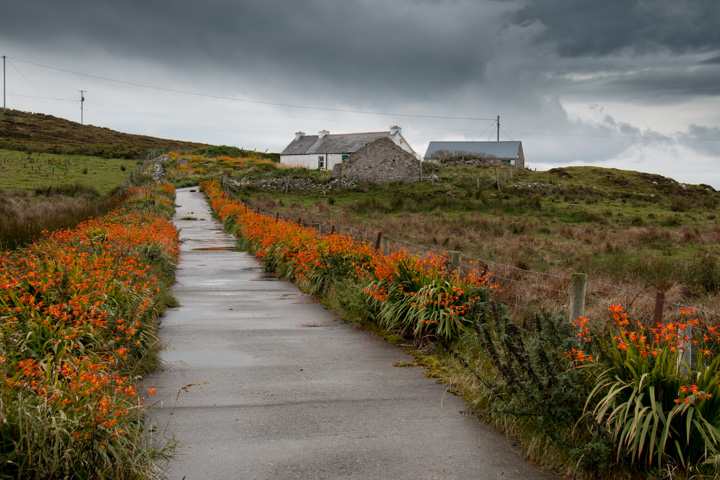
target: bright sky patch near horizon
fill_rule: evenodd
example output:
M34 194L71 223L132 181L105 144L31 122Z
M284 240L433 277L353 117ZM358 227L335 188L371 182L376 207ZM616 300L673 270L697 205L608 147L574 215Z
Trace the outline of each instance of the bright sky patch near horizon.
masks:
M414 149L422 155L432 140L496 140L495 116L500 115L500 140L522 140L528 167L540 170L561 166L590 165L658 173L686 183L705 183L720 189L720 3L716 0L570 0L400 0L389 2L378 0L279 0L251 1L127 0L122 2L30 0L3 5L0 55L7 55L6 86L8 108L44 113L80 121L80 90L85 90L84 122L130 133L280 152L300 130L312 135L325 128L333 133L379 131L398 124Z

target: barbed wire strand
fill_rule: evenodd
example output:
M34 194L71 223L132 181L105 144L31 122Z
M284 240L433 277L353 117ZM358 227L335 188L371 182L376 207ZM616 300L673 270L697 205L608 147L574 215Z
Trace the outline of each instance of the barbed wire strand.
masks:
M568 281L569 277L526 269L490 260L472 256L459 252L460 264L463 258L480 263L501 267L527 274ZM631 304L638 298L646 299L655 302L655 298L623 287L588 278L587 285L593 284L621 291L635 296ZM372 245L377 236L351 227L341 226L335 226L334 230L339 233L342 231L356 238L360 236L359 240ZM495 274L492 278L519 284L541 288L565 295L569 293L541 284L512 279ZM436 248L417 244L389 236L381 237L398 244L408 245L423 250L447 254L448 250L443 250ZM695 309L693 311L720 318L720 313L694 307L684 304L666 301L665 304L680 308ZM302 222L302 225L316 227L321 235L323 231L334 226L321 223L310 223ZM588 292L587 295L591 295L606 306L611 306L595 292ZM223 184L231 190L237 192L236 188L231 185L228 181ZM649 317L650 314L643 313L635 309L631 309L644 317ZM274 219L274 215L263 212L258 209L257 211L262 214ZM294 220L278 216L278 218L294 223ZM629 312L631 308L629 304L624 310ZM479 269L473 269L470 271L482 271ZM390 246L391 250L398 247Z

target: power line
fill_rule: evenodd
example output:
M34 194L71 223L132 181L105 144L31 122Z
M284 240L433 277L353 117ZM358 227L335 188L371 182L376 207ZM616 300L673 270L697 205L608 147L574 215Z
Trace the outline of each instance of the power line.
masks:
M80 76L121 84L186 95L255 104L341 113L419 118L451 120L480 121L491 121L499 123L499 119L495 118L461 117L382 112L331 108L243 99L208 94L167 88L87 74L28 61L11 57L2 57L27 64ZM669 141L691 140L698 141L720 141L720 138L673 137L661 136L650 137L646 136L577 134L567 133L541 132L509 132L518 135L554 136L565 137L627 139L632 140ZM416 128L439 129L446 130L476 132L477 129L443 128L438 127L412 126ZM11 64L27 81L54 100L62 100L45 92L27 78L16 66ZM366 123L337 120L331 120L335 122L363 124L371 125ZM307 117L297 117L286 115L277 115L289 118L307 118L317 120L326 120ZM213 108L189 105L175 104L200 108ZM247 112L262 115L273 115L257 112ZM220 110L234 111L236 110L214 108ZM488 129L485 129L478 137L482 136ZM509 133L499 128L510 138ZM159 102L171 104L171 102Z
M492 120L486 118L426 115L367 111L340 109L302 105L233 98L221 96L188 91L172 89L139 83L120 80L88 74L73 71L22 60L17 58L7 57L13 60L32 65L72 74L116 83L169 92L202 97L266 105L284 107L297 108L335 112L373 115L392 116L454 120L464 120L481 121Z
M554 136L577 137L600 138L627 139L654 140L659 140L676 141L684 139L698 141L720 141L720 138L714 138L682 137L658 137L636 136L610 135L599 135L581 134L559 133L522 132L515 131L511 133L522 135Z
M11 97L32 98L34 99L53 100L65 102L71 102L75 103L79 101L78 100L66 99L47 97L36 96L17 94L9 94L7 95Z
M501 131L511 140L509 141L513 141L513 139L505 130L500 127L500 131Z
M494 127L495 125L494 121L493 123L489 124L487 128L477 136L476 135L475 139L480 139L489 129Z
M89 93L96 95L154 103L211 110L223 111L237 113L285 118L292 118L312 120L361 125L367 125L378 126L378 122L373 123L313 117L284 114L249 111L203 105L197 105L144 98L127 96L94 91L86 91ZM440 130L457 131L476 132L478 129L451 128L422 125L403 124L404 127L410 127L419 129ZM493 122L488 128L493 127Z
M58 98L42 89L33 82L16 67L13 63L14 62L9 62L12 67L29 83L38 90L47 96L52 99L58 100L62 99Z

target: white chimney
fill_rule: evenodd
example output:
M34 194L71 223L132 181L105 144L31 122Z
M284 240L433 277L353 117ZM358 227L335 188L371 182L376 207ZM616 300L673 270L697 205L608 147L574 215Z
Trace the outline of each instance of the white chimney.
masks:
M295 133L295 140L299 140L301 138L305 135L305 132L299 131Z
M402 130L400 126L394 125L396 126L390 126L390 135L393 136L400 134Z
M320 132L319 130L318 138L321 139L328 135L329 135L330 132L326 130L321 130Z

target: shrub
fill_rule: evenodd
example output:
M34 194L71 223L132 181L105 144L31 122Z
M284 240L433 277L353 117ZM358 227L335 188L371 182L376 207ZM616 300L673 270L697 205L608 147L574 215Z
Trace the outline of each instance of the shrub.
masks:
M554 444L569 453L587 469L606 468L611 462L611 445L606 435L591 432L585 422L577 422L582 418L586 400L593 384L587 370L576 368L579 363L592 358L578 348L575 332L565 313L536 312L530 322L520 328L511 321L502 305L493 304L491 308L474 312L474 333L463 337L461 348L480 358L479 362L488 361L492 368L482 381L488 389L482 402L486 411L493 411L503 416L515 419L536 441Z

